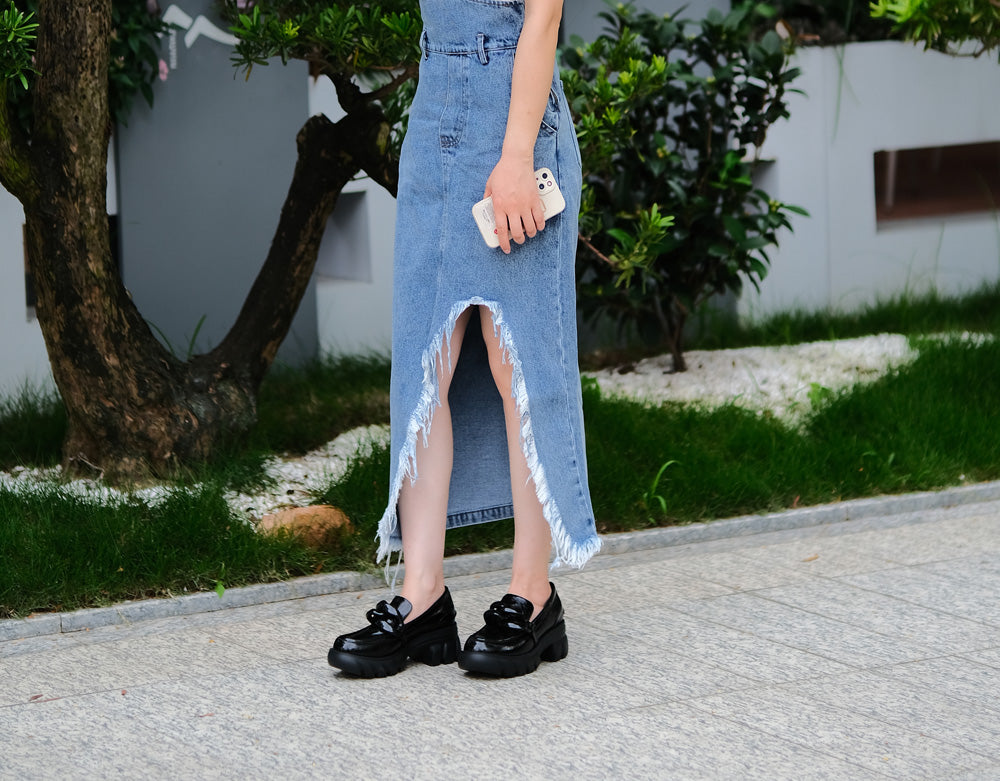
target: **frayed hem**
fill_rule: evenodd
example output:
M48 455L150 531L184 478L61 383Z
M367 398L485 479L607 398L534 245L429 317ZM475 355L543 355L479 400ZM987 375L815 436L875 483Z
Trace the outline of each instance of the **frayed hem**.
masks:
M556 555L550 566L550 571L565 566L581 570L589 560L599 552L602 546L601 537L593 536L584 543L570 548L568 552L561 552L557 549Z
M376 537L379 541L377 563L386 562L386 576L388 581L390 554L402 550L401 539L393 536L398 528L398 500L404 478L414 480L417 476L416 453L417 436L421 434L426 445L435 406L440 405L437 366L438 360L450 359L451 337L458 319L465 310L474 306L485 306L490 311L495 335L499 336L503 357L512 367L511 389L520 417L520 440L522 449L543 515L549 526L555 555L553 567L565 564L579 569L601 549L600 537L593 536L580 544L574 544L549 488L535 442L531 419L526 381L513 339L498 303L475 297L453 305L446 322L422 356L421 362L424 374L421 395L408 423L406 437L400 453L387 507L379 523Z

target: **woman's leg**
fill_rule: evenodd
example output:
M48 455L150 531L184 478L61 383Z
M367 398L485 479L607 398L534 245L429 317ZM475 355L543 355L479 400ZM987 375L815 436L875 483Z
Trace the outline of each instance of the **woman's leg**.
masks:
M466 327L473 311L470 307L459 316L450 343L450 352L442 348L437 366L440 406L436 408L425 447L423 437L418 436L416 446L417 479L413 482L404 478L398 501L398 511L402 538L405 575L400 594L412 603L413 609L407 620L412 620L424 612L444 591L443 561L448 497L453 457L452 423L448 401L448 391L459 355Z
M551 537L521 445L520 413L512 393L512 365L504 359L504 352L494 326L490 310L486 307L479 307L483 334L489 357L491 371L503 401L509 456L514 512L515 534L511 583L508 591L529 600L534 606L534 619L550 595L548 570L551 552Z

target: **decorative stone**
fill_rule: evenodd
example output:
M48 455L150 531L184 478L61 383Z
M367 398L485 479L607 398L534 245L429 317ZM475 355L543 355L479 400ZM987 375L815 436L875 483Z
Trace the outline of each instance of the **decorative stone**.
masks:
M300 537L309 547L323 547L331 531L338 530L342 533L353 533L353 527L348 517L338 508L326 504L288 509L265 515L257 525L257 530L262 533L274 533L280 530L285 530Z

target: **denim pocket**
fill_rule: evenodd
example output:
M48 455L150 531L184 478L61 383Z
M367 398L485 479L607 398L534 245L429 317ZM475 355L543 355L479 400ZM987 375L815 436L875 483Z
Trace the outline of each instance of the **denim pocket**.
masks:
M464 1L482 5L497 7L509 7L519 5L523 3L523 0L466 0Z
M540 134L547 135L557 135L560 121L560 110L559 99L554 90L550 90L548 101L541 121Z
M468 86L468 73L471 61L468 57L447 57L447 80L439 123L440 146L445 149L452 149L458 146L463 136L469 113Z

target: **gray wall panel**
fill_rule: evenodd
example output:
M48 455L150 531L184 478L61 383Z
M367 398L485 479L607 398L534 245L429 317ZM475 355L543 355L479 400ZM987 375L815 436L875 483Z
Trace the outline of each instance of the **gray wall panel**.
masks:
M592 40L604 31L605 22L597 17L600 12L608 10L609 6L602 0L564 0L564 19L563 26L566 43L571 35L579 35L586 41ZM715 7L723 11L728 11L731 6L730 0L695 0L686 3L679 0L646 0L636 3L638 7L645 8L657 13L675 13L679 11L684 18L697 19L703 18L711 8Z
M212 0L186 0L166 7L166 15L186 27L163 40L163 55L172 68L166 81L155 86L155 107L151 110L139 99L127 125L117 131L122 264L125 283L146 319L163 332L178 352L185 352L201 316L206 316L195 347L200 353L216 345L231 326L269 248L296 159L295 135L307 117L307 71L304 62L256 68L248 82L230 64L231 47L212 12ZM317 320L314 288L310 285L279 358L294 363L315 355L317 348Z

